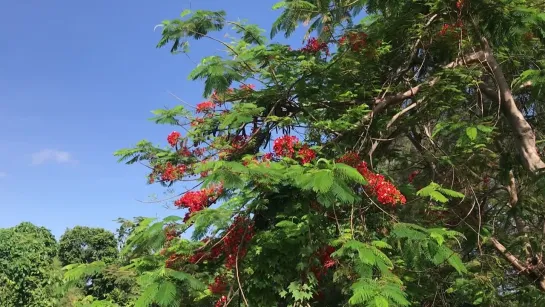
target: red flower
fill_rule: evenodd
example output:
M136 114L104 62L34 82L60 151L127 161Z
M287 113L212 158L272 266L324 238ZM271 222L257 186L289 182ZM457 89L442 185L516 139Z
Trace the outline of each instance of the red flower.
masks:
M237 257L239 261L246 255L247 249L243 246L252 239L254 233L253 229L253 225L245 217L238 216L233 223L226 232L226 235L223 241L224 245L223 246L224 253L226 254L226 261L225 265L228 269L232 269L236 265Z
M207 148L205 148L199 147L201 148L196 148L193 150L193 154L198 157L199 157L203 155L206 149Z
M227 286L225 282L223 281L222 277L218 276L216 277L215 278L214 283L209 285L208 288L213 294L219 294L224 292Z
M215 107L215 103L211 101L207 101L197 104L196 108L196 112L199 113L203 113L213 111Z
M248 141L248 136L238 135L234 137L231 143L231 147L233 148L233 151L236 151L244 148L246 145Z
M186 170L186 166L184 165L180 165L176 167L174 166L169 162L167 162L162 172L161 176L161 180L166 181L173 181L179 178L184 174Z
M338 159L337 160L336 162L346 164L355 168L356 168L359 163L360 163L360 159L358 154L354 152L348 152Z
M367 44L367 34L363 32L352 32L341 38L343 44L348 38L348 43L350 47L351 51L358 52L363 49L366 48Z
M413 171L409 176L408 179L409 183L412 183L414 179L420 172L419 170L417 170Z
M463 8L464 2L463 0L459 0L456 2L456 6L458 10L461 10L462 6Z
M198 191L191 191L186 193L179 199L175 201L174 205L181 208L189 208L189 212L188 218L192 213L200 211L209 205L209 198L207 194L206 195L206 190L202 190Z
M267 153L262 156L262 161L271 161L273 157L273 153Z
M441 29L439 33L441 36L445 36L448 31L449 31L450 27L450 25L448 24L444 24Z
M296 136L286 136L288 135L275 139L273 146L273 150L277 156L289 157L292 158L294 153L295 153L294 149L294 145L295 145L300 142L299 141Z
M324 51L326 55L329 55L329 49L327 43L323 42L321 43L315 38L310 38L307 42L307 44L302 48L301 49L302 52L308 53L315 54L321 51Z
M167 138L168 143L173 147L175 147L179 140L180 136L181 136L179 132L175 131L171 133L170 133Z
M223 296L216 302L215 307L220 307L225 306L225 305L227 302L227 297L225 296Z
M196 119L191 122L191 126L198 126L200 124L204 123L204 119L202 118L194 118Z
M313 150L308 147L308 145L305 145L298 151L298 155L301 159L303 164L309 163L310 162L314 159L316 158L316 154Z
M369 184L365 187L372 195L376 196L379 202L385 205L395 205L398 203L405 204L406 200L405 196L401 194L401 193L391 182L387 181L383 175L372 173L367 167L367 163L362 161L357 167L358 170L366 180Z
M335 248L331 246L328 245L320 249L316 252L316 255L321 265L321 267L312 267L311 270L318 279L319 279L324 275L325 275L330 268L336 265L337 262L333 259L332 260L331 255L334 251L335 253Z
M242 84L244 85L240 85L240 89L243 90L249 91L254 90L255 86L256 85L250 84Z

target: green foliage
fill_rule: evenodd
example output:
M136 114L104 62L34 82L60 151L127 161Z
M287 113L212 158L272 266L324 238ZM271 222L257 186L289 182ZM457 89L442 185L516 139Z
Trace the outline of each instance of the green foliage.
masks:
M78 226L68 230L61 236L59 243L59 258L63 265L82 263L89 263L97 261L103 261L107 263L116 259L118 253L116 240L114 234L104 229Z
M24 222L14 227L0 230L0 305L5 306L55 306L57 298L56 287L60 281L55 273L57 243L50 231L42 227L38 227L28 222Z
M147 162L153 170L148 179L170 187L184 186L175 206L192 210L184 217L176 215L163 220L143 219L129 224L130 234L123 242L123 271L138 275L138 292L129 301L137 306L212 305L223 297L233 304L253 306L346 306L473 305L540 306L537 290L545 287L533 281L544 278L541 256L543 252L543 186L531 164L541 165L534 144L541 150L545 127L539 117L543 110L544 3L532 0L418 1L348 1L286 0L273 5L280 13L269 34L292 35L300 24L309 26L305 38L316 35L302 48L267 42L256 25L227 20L225 11L184 11L179 19L164 22L159 47L170 45L172 52L187 52L190 40L209 39L223 47L226 54L204 57L188 78L202 82L209 109L194 114L182 107L153 111L155 123L180 126L189 131L169 148L160 148L146 141L115 153L123 163ZM67 277L99 272L90 264L71 268ZM229 25L235 30L228 43L217 33ZM299 139L276 139L288 135Z

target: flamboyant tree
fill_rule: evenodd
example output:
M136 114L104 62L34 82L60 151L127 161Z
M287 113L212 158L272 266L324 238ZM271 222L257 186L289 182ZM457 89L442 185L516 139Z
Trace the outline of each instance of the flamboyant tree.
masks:
M125 256L133 260L127 269L138 272L141 292L136 306L186 306L343 306L347 305L384 306L538 305L545 287L545 268L542 257L545 217L540 143L545 127L541 120L544 99L545 3L535 0L397 0L393 1L291 0L274 5L283 11L271 29L271 37L282 32L289 37L300 24L309 27L302 47L269 42L257 26L228 20L222 11L185 11L179 19L164 22L159 47L169 46L172 52L188 52L191 40L211 39L225 48L226 55L205 57L189 76L194 80L204 80L204 101L189 107L184 103L171 109L153 111L155 123L173 125L176 130L166 137L167 148L142 141L134 148L115 153L126 163L147 162L151 170L147 182L181 189L171 205L186 211L180 216L171 216L161 221L141 220L126 243ZM218 31L229 28L234 41L224 42Z

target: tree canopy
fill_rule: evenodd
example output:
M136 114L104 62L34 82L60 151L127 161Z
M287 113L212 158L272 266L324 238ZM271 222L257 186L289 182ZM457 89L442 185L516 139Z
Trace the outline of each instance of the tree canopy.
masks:
M283 11L270 29L271 38L280 33L290 36L299 25L309 28L302 48L267 41L261 29L251 24L228 20L224 11L184 11L179 19L165 21L158 48L168 46L173 53L186 52L201 39L211 39L225 48L225 56L204 57L188 78L204 81L204 101L193 107L184 102L172 109L153 110L155 123L174 125L176 130L167 137L168 148L145 141L116 153L125 163L146 162L152 170L147 182L183 189L171 205L186 210L185 216L172 216L160 221L144 220L129 239L125 253L134 260L132 267L139 274L142 291L137 306L199 305L292 306L376 306L539 305L545 285L542 257L545 218L541 153L543 89L545 4L541 1L524 0L394 1L293 0L280 2L273 7ZM229 28L229 42L216 34Z
M63 265L82 263L90 263L98 261L110 262L117 259L118 251L118 246L115 235L111 232L101 228L94 228L82 226L77 226L66 231L61 237L59 243L59 258Z
M145 164L150 170L146 181L178 192L175 196L164 200L183 213L161 219L139 218L134 221L123 220L118 240L124 249L117 257L115 237L103 233L88 242L83 228L61 238L59 257L66 266L65 282L98 275L124 277L124 290L87 297L79 302L96 306L461 306L543 306L545 275L543 256L545 228L543 140L545 128L541 118L545 97L545 2L536 0L307 0L285 0L274 6L281 14L267 32L248 22L229 20L225 11L185 10L178 19L163 21L158 48L168 47L172 53L189 53L192 45L206 38L224 48L224 55L205 56L188 77L204 83L203 101L193 105L182 100L175 108L154 110L152 122L174 126L163 144L155 145L145 140L115 153L121 162ZM290 46L273 41L276 35L292 36L301 25L308 29L301 46Z
M45 306L55 306L55 285L59 285L61 278L58 263L54 263L57 250L57 242L49 230L43 227L38 227L26 221L14 227L0 230L0 306L27 306L32 307Z

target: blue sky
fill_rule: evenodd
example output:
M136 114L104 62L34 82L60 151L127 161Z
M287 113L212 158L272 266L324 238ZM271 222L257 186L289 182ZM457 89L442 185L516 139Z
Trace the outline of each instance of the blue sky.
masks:
M201 102L201 84L187 80L187 75L194 66L193 62L183 55L171 55L168 50L155 48L161 32L152 29L163 20L175 18L186 8L198 9L226 9L230 19L247 19L268 30L278 13L270 9L276 1L209 0L115 1L102 0L88 1L2 1L0 13L0 162L0 227L11 227L25 220L46 227L58 237L69 227L83 225L114 230L118 225L113 221L119 217L130 218L136 216L164 216L176 213L164 208L162 204L146 204L137 200L149 200L149 195L164 193L160 187L145 185L146 168L139 166L127 166L116 162L113 152L118 149L131 146L142 138L166 145L166 136L174 128L167 126L158 126L147 120L151 115L150 110L177 105L167 90L194 104ZM222 46L212 42L200 41L192 46L191 58L196 61L206 55L221 54ZM290 41L297 45L301 44L300 37Z

